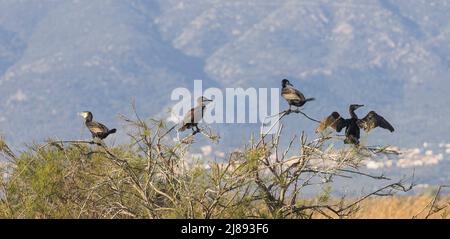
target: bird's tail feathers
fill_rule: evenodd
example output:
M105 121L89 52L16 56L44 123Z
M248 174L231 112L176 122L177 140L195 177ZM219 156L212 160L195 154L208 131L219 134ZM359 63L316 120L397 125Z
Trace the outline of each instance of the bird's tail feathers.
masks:
M306 102L313 101L317 100L314 98L309 98L304 101Z
M108 134L113 134L117 132L117 129L112 129L108 131Z

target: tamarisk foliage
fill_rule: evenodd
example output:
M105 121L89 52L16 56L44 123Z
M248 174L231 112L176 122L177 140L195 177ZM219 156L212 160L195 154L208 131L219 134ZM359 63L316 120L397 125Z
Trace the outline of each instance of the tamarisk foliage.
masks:
M252 139L248 145L228 154L225 160L203 160L190 157L190 152L195 143L175 140L163 121L143 120L137 114L131 119L122 117L127 126L129 143L109 148L106 144L86 141L69 141L65 142L50 140L46 144L30 146L25 152L15 155L2 140L0 156L4 162L0 167L0 218L181 218L313 218L318 216L329 218L348 218L357 211L360 203L371 197L392 195L397 192L406 192L412 188L413 183L405 180L393 182L383 175L371 175L363 171L363 161L377 154L388 153L382 149L375 152L358 148L337 149L332 146L333 138L326 136L311 140L303 133L296 137L283 149L279 142L283 132L282 126L275 135ZM337 177L352 182L356 177L366 177L377 182L382 181L385 185L359 198L343 198L336 200L330 196L330 185ZM304 192L311 189L318 194L314 197L304 197ZM213 140L219 138L211 133L205 135Z

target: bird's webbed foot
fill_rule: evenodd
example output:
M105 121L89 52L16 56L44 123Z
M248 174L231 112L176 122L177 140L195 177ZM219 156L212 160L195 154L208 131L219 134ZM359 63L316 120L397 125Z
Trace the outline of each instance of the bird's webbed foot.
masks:
M301 108L297 107L294 109L292 109L291 107L286 111L286 115L289 115L293 113L298 113L296 114L300 113L300 109Z
M199 126L196 126L192 128L193 132L192 136L193 135L195 135L202 132L201 131L198 127Z

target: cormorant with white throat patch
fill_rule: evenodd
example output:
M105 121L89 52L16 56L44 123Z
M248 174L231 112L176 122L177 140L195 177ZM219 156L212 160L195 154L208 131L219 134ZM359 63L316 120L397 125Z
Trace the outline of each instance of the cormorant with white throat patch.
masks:
M88 128L92 135L93 139L98 138L102 140L106 138L111 134L113 134L117 132L117 131L118 130L114 129L109 130L106 126L100 123L93 120L93 115L92 113L88 111L84 111L79 114L81 116L85 119L85 124L87 128Z

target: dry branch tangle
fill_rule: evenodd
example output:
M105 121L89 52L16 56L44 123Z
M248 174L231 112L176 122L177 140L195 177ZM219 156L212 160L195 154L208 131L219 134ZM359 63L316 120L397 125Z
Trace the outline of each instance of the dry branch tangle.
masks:
M354 215L360 204L371 197L409 191L413 185L413 179L391 182L385 175L372 175L361 170L363 160L376 154L389 153L382 150L372 151L355 148L336 149L330 146L334 139L326 136L309 141L304 133L292 139L285 149L279 144L283 130L282 125L277 134L270 136L265 135L240 150L229 154L228 160L219 162L204 162L187 159L193 145L171 140L172 134L162 121L144 120L136 114L133 119L123 117L127 125L130 141L128 145L109 147L105 144L86 141L56 141L30 147L29 151L14 159L6 153L11 162L5 169L9 176L2 180L0 217L15 218L311 218L321 216L328 218L344 218ZM332 199L328 186L335 179L355 180L356 176L386 182L384 186L357 199L348 200L344 197L338 201ZM326 188L319 190L315 198L306 198L301 194L311 188Z

